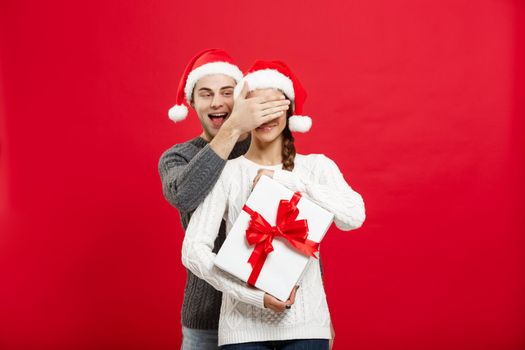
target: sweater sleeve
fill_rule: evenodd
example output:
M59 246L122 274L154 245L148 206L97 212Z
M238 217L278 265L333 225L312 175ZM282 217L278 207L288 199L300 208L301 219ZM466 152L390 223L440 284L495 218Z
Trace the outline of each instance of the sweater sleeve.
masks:
M260 308L264 308L264 292L260 290L247 286L244 282L225 272L214 265L214 260L216 255L212 251L215 239L223 217L227 207L227 197L223 181L220 179L201 205L197 209L193 214L189 224L187 228L182 247L182 264L198 277L206 281L216 289L236 299Z
M193 156L188 145L178 145L164 152L159 161L158 168L162 183L163 192L164 196L168 202L182 212L189 212L195 210L214 186L222 171L227 161L221 158L207 145Z
M334 214L334 220L337 227L342 230L346 231L356 229L362 226L365 219L365 211L364 202L360 194L353 190L345 180L337 165L330 159L323 155L319 155L315 166L313 170L314 174L313 179L301 173L282 170L275 170L273 178L277 181L293 191L298 191L305 194L310 199L325 209Z

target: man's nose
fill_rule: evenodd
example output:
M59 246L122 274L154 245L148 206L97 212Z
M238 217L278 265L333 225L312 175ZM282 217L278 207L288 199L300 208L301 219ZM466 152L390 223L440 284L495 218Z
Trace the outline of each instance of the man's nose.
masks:
M215 94L212 100L211 107L213 108L217 108L222 106L223 102L223 97L219 94Z

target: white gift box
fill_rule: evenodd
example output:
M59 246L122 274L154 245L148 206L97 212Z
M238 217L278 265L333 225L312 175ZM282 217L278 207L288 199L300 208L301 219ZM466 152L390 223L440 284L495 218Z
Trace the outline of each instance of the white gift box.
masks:
M287 301L294 286L298 283L310 260L314 258L301 253L282 237L275 237L272 244L274 249L267 257L255 284L255 286L282 301ZM249 214L242 210L218 253L214 262L219 268L247 282L252 271L252 267L248 260L256 245L249 245L245 235L251 218ZM246 206L259 213L271 226L275 226L279 202L283 199L288 200L292 198L293 192L274 180L262 175L246 203ZM315 242L320 242L333 221L333 214L322 208L308 199L303 195L297 205L299 212L296 220L307 219L308 225L308 239Z

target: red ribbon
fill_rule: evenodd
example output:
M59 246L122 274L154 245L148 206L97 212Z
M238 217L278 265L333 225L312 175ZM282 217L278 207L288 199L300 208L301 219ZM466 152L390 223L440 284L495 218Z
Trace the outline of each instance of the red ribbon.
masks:
M268 254L273 251L273 247L272 242L275 237L282 237L288 241L294 248L305 255L317 258L314 253L318 251L319 247L319 243L307 239L308 235L308 224L306 219L296 220L299 213L297 204L301 198L300 192L296 192L290 200L281 200L279 204L277 213L276 226L272 226L257 212L245 205L242 209L249 214L251 218L248 228L246 230L246 237L249 244L255 247L248 261L253 268L248 280L249 285L254 286L260 273Z

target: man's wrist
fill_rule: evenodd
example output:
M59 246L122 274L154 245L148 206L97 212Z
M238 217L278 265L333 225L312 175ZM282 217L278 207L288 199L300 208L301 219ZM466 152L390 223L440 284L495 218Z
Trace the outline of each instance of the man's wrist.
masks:
M228 119L224 123L221 128L219 132L225 132L223 133L229 137L227 138L235 138L235 140L238 140L239 138L243 133L241 129L235 125Z
M240 138L242 134L239 130L234 127L226 121L221 127L217 134L209 144L211 149L220 157L225 160L227 160L233 148Z

